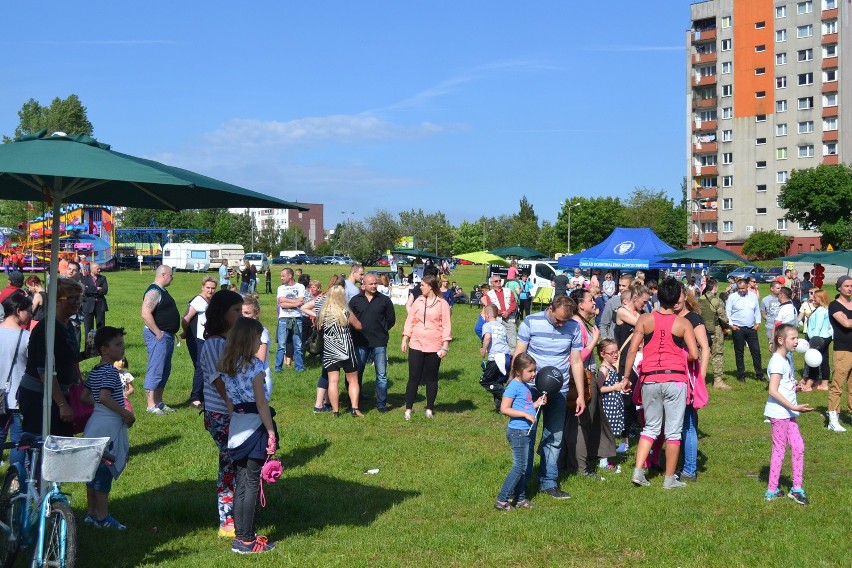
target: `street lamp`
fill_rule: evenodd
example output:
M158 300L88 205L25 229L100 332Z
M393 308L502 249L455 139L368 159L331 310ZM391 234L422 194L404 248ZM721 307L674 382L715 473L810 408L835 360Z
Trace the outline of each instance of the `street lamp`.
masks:
M576 207L580 205L580 203L576 203L572 205L569 205L563 201L559 203L562 207L567 209L568 218L567 221L567 254L571 255L570 254L571 246L571 210Z

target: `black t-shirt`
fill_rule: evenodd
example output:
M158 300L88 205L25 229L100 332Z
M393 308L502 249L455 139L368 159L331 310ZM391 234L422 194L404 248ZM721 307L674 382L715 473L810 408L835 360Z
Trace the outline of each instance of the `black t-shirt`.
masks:
M829 316L833 331L834 339L834 351L843 351L848 352L852 351L852 330L840 325L833 316L838 312L845 314L846 318L852 320L852 310L846 308L837 300L833 300L828 307Z
M77 367L76 363L79 359L79 346L76 339L76 334L70 326L66 327L57 321L55 325L56 332L54 349L55 359L55 366L58 382L63 385L74 384L78 378ZM39 377L39 369L43 372L46 364L46 320L41 320L35 327L30 335L26 373L33 377Z
M569 278L565 274L561 274L556 276L554 280L555 285L554 296L567 295L567 287L569 283Z

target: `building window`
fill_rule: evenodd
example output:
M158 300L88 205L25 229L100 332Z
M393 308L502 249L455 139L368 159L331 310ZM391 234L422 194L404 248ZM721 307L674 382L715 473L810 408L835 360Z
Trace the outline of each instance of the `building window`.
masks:
M776 174L776 179L777 183L786 183L788 178L788 172L786 171L777 171Z
M827 142L823 144L823 155L827 156L828 155L837 155L837 142Z
M826 10L833 9L837 8L837 4L836 0L823 0L823 10Z
M776 149L776 159L779 160L786 160L787 158L787 148L785 147L781 147Z
M760 192L764 192L767 190L767 186L764 184L760 184L756 185L756 191Z
M837 34L837 20L830 20L822 22L822 31L823 35L832 34Z
M828 69L823 71L823 83L834 82L838 80L838 71L835 67L835 69Z
M780 53L776 53L776 65L783 65L787 63L787 57L786 52L782 52Z
M801 62L813 60L813 49L810 48L797 51L797 61Z
M767 162L764 160L760 160L762 161L756 161L755 166L758 169L765 169L767 165Z
M724 130L723 129L721 138L722 142L728 142L732 141L732 130Z
M823 107L832 107L837 106L838 97L837 99L837 93L831 93L823 95Z
M733 162L733 153L723 153L722 156L722 164L732 164Z
M755 92L755 98L760 99L761 99L766 97L766 92L764 91L759 91Z
M778 42L782 42L786 41L787 38L786 29L779 29L781 30L776 30L775 35L775 41Z
M807 158L814 157L814 145L799 145L798 148L798 158Z
M722 119L731 119L733 116L733 111L732 107L723 107L722 110Z
M813 2L810 0L799 2L797 4L797 14L805 14L813 12Z
M787 126L786 122L781 124L776 124L776 136L786 136L788 132Z
M701 178L701 187L704 189L711 189L717 187L717 178L714 177L710 178Z
M766 27L766 23L765 21L755 22L755 29L763 29Z
M699 157L699 163L703 166L713 166L717 165L717 156L714 154L706 154Z
M755 121L759 123L760 122L765 122L766 120L767 119L765 114L759 114L755 116Z
M721 27L724 28L730 28L731 26L732 21L732 17L730 16L723 16L721 19Z
M698 69L698 72L701 77L706 77L716 75L716 65L710 65L708 66L703 66Z
M807 24L805 25L797 26L796 34L797 32L797 38L805 38L813 36L813 24Z
M776 77L776 88L781 89L783 89L787 87L787 83L786 76L779 76L781 77Z
M760 44L755 46L755 52L758 53L764 52L766 51L766 47L764 44Z
M732 233L733 231L733 221L724 221L723 224L723 232L726 233Z
M797 78L799 86L809 85L813 84L813 72L808 72L806 73L802 73L798 74Z
M757 215L766 215L767 213L767 212L766 208L756 208L755 213Z
M798 121L797 132L800 134L810 133L814 132L814 121Z
M732 48L732 40L730 39L723 39L721 42L721 51L730 51Z
M730 74L732 71L732 62L723 62L722 65L722 74Z
M766 138L756 138L755 143L756 141L756 145L762 145L766 144Z
M733 208L733 198L723 198L722 205L722 209L725 210L732 210Z
M732 187L733 185L733 177L732 175L722 176L722 187Z
M718 226L717 222L702 222L703 232L706 233L716 233L718 230Z
M762 68L756 68L755 71L755 75L757 76L764 75L765 73L765 68L761 67Z
M813 97L799 97L798 100L798 110L805 110L814 108L814 102Z
M831 117L823 119L823 131L834 131L838 129L838 121L837 117Z
M837 44L829 44L831 45L826 45L822 47L823 54L823 58L837 57Z
M786 112L788 108L787 101L785 100L777 100L776 103L776 112L780 113L782 112Z
M777 219L776 228L780 231L786 231L787 229L787 220L783 218L781 219Z
M776 6L775 11L775 17L778 18L785 18L787 14L785 5L781 5L783 6Z
M724 97L728 97L732 96L733 90L733 86L731 85L723 85L722 88L722 96Z
M712 121L717 119L717 113L715 109L706 109L708 110L703 110L699 112L699 118L703 121Z

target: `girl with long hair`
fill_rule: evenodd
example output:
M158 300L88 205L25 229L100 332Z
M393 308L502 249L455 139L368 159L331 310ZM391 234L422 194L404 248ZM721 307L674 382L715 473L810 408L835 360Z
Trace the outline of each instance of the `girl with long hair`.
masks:
M318 324L323 332L323 369L328 375L328 395L334 417L339 417L339 386L340 368L345 373L350 401L350 412L353 417L363 416L358 407L360 388L357 378L358 363L354 346L349 327L361 330L361 323L348 309L345 291L342 286L334 286L329 289L318 317Z

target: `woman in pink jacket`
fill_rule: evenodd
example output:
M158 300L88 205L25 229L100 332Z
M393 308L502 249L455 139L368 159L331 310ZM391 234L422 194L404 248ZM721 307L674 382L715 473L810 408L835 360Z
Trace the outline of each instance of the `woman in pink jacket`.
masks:
M426 418L433 418L433 408L438 388L438 374L441 360L446 357L451 339L451 313L449 304L441 297L439 285L435 276L429 275L423 277L420 284L422 293L411 305L405 322L401 347L402 352L409 352L409 379L407 384L405 400L405 421L410 420L413 404L417 394L418 386L423 381L426 385Z

